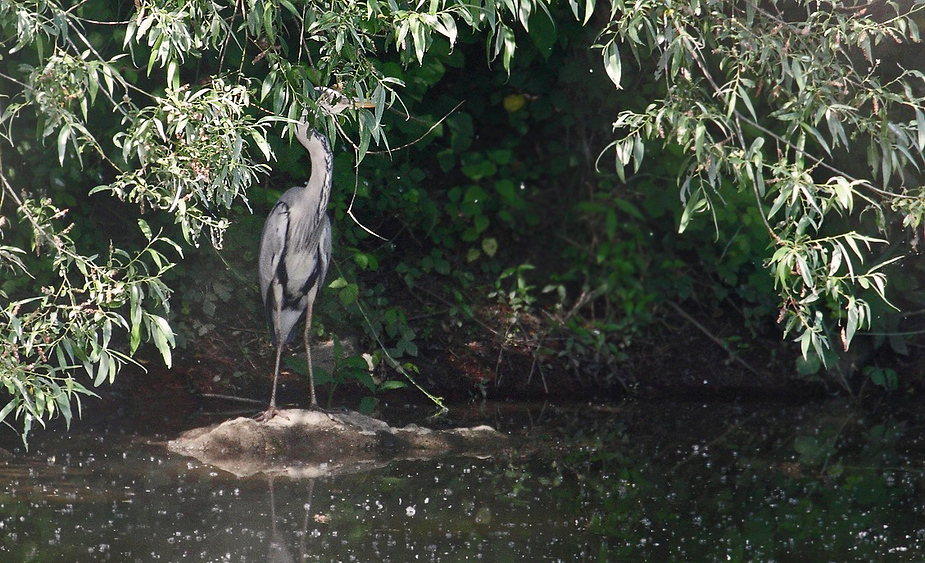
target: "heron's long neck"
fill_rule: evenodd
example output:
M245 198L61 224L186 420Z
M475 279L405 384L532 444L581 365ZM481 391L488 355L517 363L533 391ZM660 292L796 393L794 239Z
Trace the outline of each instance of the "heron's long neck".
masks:
M311 162L311 175L306 188L312 190L319 190L320 210L321 214L326 211L331 190L333 169L333 154L326 138L316 130L310 130L307 141L304 145L310 154Z

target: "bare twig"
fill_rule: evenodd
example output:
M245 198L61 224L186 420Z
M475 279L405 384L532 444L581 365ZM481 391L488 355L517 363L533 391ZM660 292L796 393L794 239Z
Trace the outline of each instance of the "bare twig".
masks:
M364 225L353 213L353 207L358 191L358 185L359 171L355 167L355 184L354 189L347 211L347 215L360 227L369 234L381 240L386 241L388 240Z
M225 400L238 402L242 402L251 404L264 405L266 402L249 398L222 394L210 393L203 393L202 397L208 398Z
M730 348L728 344L718 337L712 334L705 326L700 323L678 305L670 300L665 303L672 308L679 314L701 331L705 335L725 350L729 354L730 358L741 364L750 371L755 374L763 377L764 375L740 357Z
M367 151L367 154L390 154L393 152L403 150L416 144L426 137L444 121L464 104L465 100L459 102L459 103L440 119L431 125L425 133L423 133L420 137L413 141L395 148L382 151Z

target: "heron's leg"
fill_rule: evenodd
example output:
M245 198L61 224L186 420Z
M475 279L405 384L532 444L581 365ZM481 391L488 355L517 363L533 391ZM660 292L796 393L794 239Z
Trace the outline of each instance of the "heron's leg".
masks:
M304 335L306 355L308 373L309 377L310 401L311 401L310 408L315 409L319 407L316 397L313 376L313 370L311 356L311 330L313 303L310 295L307 301L305 329Z
M276 406L276 393L281 360L282 351L285 344L280 333L281 305L277 300L275 323L274 329L277 342L274 372L273 383L270 404L267 410L256 417L259 422L268 421L278 414Z
M278 377L280 370L281 354L284 345L281 340L278 340L275 362L274 374L271 398L270 403L270 410L276 410L276 394Z
M271 396L270 404L267 410L256 416L256 420L260 422L265 422L270 420L276 416L279 412L276 407L276 392L278 376L280 368L281 353L284 345L281 340L278 340L276 355L272 393Z

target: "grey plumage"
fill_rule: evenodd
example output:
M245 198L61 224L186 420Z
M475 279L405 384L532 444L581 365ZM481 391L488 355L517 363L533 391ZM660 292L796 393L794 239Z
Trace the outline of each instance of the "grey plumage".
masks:
M311 361L310 334L312 306L327 272L331 254L331 224L327 212L332 182L333 156L327 140L319 133L303 124L298 127L296 136L311 155L311 176L304 186L291 188L284 193L268 215L262 234L259 259L259 277L260 289L276 352L273 389L268 415L272 417L276 404L276 390L282 351L285 345L293 339L296 325L305 317L305 343L309 374L311 407L317 408Z
M304 316L305 320L304 338L309 376L311 408L319 408L315 393L311 355L310 338L313 304L327 272L331 256L331 224L327 211L332 186L333 156L328 140L304 121L295 126L295 136L308 152L311 159L311 176L304 186L291 188L282 195L267 217L262 234L259 258L259 281L261 294L276 351L272 394L268 410L260 417L265 421L276 414L276 391L283 347L294 338L295 327ZM327 88L316 88L319 108L334 116L349 107L372 107L366 102L350 100L338 92Z

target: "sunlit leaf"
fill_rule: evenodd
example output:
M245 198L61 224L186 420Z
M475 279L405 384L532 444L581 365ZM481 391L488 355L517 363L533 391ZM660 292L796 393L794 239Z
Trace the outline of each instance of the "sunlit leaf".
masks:
M622 76L622 65L619 50L616 41L612 41L605 45L603 51L604 67L608 76L617 88L621 88L620 84Z
M64 124L60 130L57 139L57 148L59 163L63 166L67 144L70 138L72 131L70 124Z

